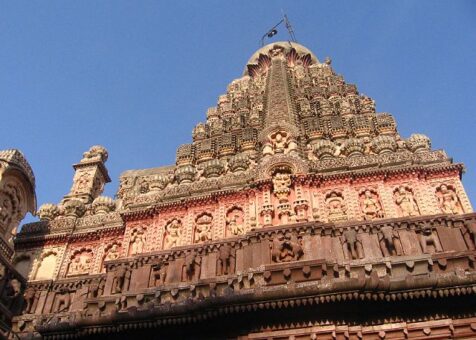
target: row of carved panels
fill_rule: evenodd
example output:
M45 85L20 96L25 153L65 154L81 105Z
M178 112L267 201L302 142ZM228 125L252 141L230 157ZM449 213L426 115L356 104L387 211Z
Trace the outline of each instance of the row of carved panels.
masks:
M376 229L370 228L356 229L351 226L347 227L322 229L302 224L291 229L278 231L280 227L259 230L248 234L244 238L230 239L228 244L212 243L191 247L181 247L171 252L162 252L159 257L164 261L172 261L176 258L183 262L188 255L200 268L200 277L210 277L227 272L242 271L248 268L255 268L268 263L279 263L302 259L331 258L340 261L356 259L377 259L383 256L409 256L453 250L458 251L474 248L474 227L470 223L465 227L432 227L417 223L415 229L401 229L395 224L382 224ZM138 241L143 235L133 233L128 243L116 238L85 244L70 244L64 256L52 249L45 249L31 268L30 278L35 279L44 279L59 272L60 277L92 274L101 272L105 262L122 258L124 253L141 255L144 245ZM217 259L217 254L228 257L224 260ZM223 268L219 268L219 261L227 265ZM19 253L19 258L25 260L25 254ZM63 268L57 267L63 262ZM181 270L175 269L175 274Z
M322 260L293 262L286 265L270 265L235 275L198 280L188 280L186 284L162 282L154 266L149 265L137 266L111 266L107 276L99 276L83 279L58 281L52 284L45 282L36 284L32 283L24 295L24 310L26 314L33 314L83 312L83 317L106 315L134 308L152 310L156 307L165 304L179 304L186 301L230 296L237 294L244 297L254 293L255 289L260 289L261 301L278 296L283 297L299 295L300 290L305 289L307 295L318 295L317 302L330 303L337 301L358 299L383 300L402 300L438 296L448 296L472 294L476 290L466 286L476 283L476 274L474 270L474 252L464 254L446 254L408 258L404 260L389 258L384 262L357 263L342 265ZM32 317L26 316L19 319L32 321ZM48 323L48 317L38 323ZM416 288L422 291L411 291Z

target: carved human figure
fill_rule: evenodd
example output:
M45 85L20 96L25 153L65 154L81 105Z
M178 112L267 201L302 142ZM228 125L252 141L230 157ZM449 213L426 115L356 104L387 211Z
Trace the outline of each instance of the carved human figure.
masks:
M464 237L466 241L467 245L469 249L475 249L476 247L476 222L472 221L466 223L466 227L464 233Z
M92 252L86 250L76 253L71 260L68 270L68 275L77 275L88 274L91 268L92 262Z
M195 225L194 241L195 243L199 243L209 241L213 240L212 239L212 216L207 214L204 214L197 218Z
M361 207L365 220L372 220L378 218L383 218L383 213L381 205L378 199L376 194L371 191L367 189L361 195Z
M333 191L326 198L326 203L328 210L328 215L329 221L333 221L346 220L347 218L346 214L347 208L344 202L344 200L341 194Z
M229 233L234 236L240 235L244 234L245 230L244 229L243 210L240 208L234 208L228 212L227 216L226 221L228 228Z
M220 247L218 252L217 267L217 274L220 275L226 275L230 274L234 272L235 261L235 257L234 250L232 246L227 244L225 244Z
M397 241L399 237L398 233L394 230L392 226L386 225L380 229L378 236L381 250L384 256L401 255L400 247L398 247Z
M278 199L280 203L283 203L288 201L288 197L290 193L290 188L292 183L290 174L285 172L276 172L273 177L272 179L273 185L273 192Z
M357 233L354 229L350 229L345 230L341 239L342 243L345 244L346 248L350 253L352 259L360 259L364 257L363 246L362 248L362 243Z
M432 228L426 225L422 227L420 235L420 243L422 250L423 254L424 253L442 252L442 248L440 242L438 238L433 232Z
M144 249L145 242L145 238L144 231L142 230L135 230L133 233L131 238L130 255L134 255L142 253Z
M404 186L400 186L395 193L395 202L399 207L403 216L416 216L420 215L417 203L411 190Z
M119 250L119 246L117 243L113 243L110 247L105 256L104 261L110 261L118 259L120 255Z
M34 313L34 309L36 300L36 289L30 286L31 287L26 288L23 297L26 304L24 308L23 313L26 314Z
M114 270L114 274L112 292L113 294L122 293L126 288L127 281L131 278L130 277L131 273L130 272L124 264L119 266Z
M441 210L447 214L456 214L463 213L459 203L458 197L454 189L449 187L443 183L439 189L439 196L438 198Z
M104 277L100 277L99 279L96 279L91 282L88 289L88 298L96 298L102 296L104 292L105 285L105 281Z
M281 262L286 262L298 260L304 253L301 245L296 235L292 233L286 233L285 235L279 234L275 236L272 240L270 245L271 251L271 256L273 261L278 263Z
M162 261L158 261L152 265L152 286L163 285L165 282L167 274L168 264Z
M201 258L194 252L190 252L192 253L187 254L185 258L184 264L182 270L182 281L194 281L199 279L200 278L201 266Z
M55 299L55 303L52 312L57 313L65 312L68 311L71 303L71 299L69 290L67 288L63 288L56 294Z
M182 229L182 225L181 221L177 219L174 219L168 223L165 227L164 245L164 249L169 249L173 247L179 246L180 244Z

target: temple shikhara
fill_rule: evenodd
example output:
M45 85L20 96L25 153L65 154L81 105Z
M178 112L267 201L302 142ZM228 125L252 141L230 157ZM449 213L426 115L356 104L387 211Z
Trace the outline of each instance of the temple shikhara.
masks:
M110 181L106 165L109 154L103 146L92 146L75 165L71 190L56 202L36 206L34 174L23 154L16 150L0 151L0 327L5 337L59 339L112 337L116 338L237 339L476 339L476 217L461 182L463 164L455 163L443 150L432 150L429 137L416 133L406 137L399 135L393 114L376 111L374 99L362 94L333 70L330 58L321 63L309 49L295 42L277 42L261 48L250 57L242 76L232 81L213 107L206 110L206 120L194 127L190 144L178 146L175 165L123 172L115 198L102 196L104 186ZM25 224L15 233L27 211L38 214L39 222Z

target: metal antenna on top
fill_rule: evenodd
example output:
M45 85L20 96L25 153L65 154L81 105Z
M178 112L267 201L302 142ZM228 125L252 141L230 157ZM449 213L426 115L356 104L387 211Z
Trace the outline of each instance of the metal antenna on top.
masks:
M290 41L297 42L295 35L290 22L286 14L285 15L283 11L283 19L282 19L275 25L262 36L261 41L261 46L264 46L264 41L266 38L270 38L277 34L278 33L277 28L277 27L283 23L284 23L290 37Z

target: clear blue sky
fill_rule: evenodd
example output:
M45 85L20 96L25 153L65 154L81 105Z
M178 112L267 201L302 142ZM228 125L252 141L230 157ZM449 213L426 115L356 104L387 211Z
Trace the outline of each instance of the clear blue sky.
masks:
M62 1L0 1L0 111L2 126L0 149L17 148L24 152L36 175L38 203L58 203L71 187L73 172L71 167L92 144L103 144L109 151L108 169L113 180L106 188L106 194L112 196L116 193L120 173L128 169L155 167L174 163L176 146L190 142L193 125L205 119L206 108L215 105L218 96L224 92L228 83L240 76L247 60L258 47L261 36L281 18L281 9L286 11L293 24L298 41L312 50L322 61L327 55L332 58L335 71L344 75L347 82L356 83L360 91L376 99L378 111L395 114L403 138L415 132L428 134L436 149L444 148L455 161L465 163L467 167L464 183L472 201L476 203L476 159L474 155L476 144L476 1L167 1ZM282 30L275 40L287 39Z

